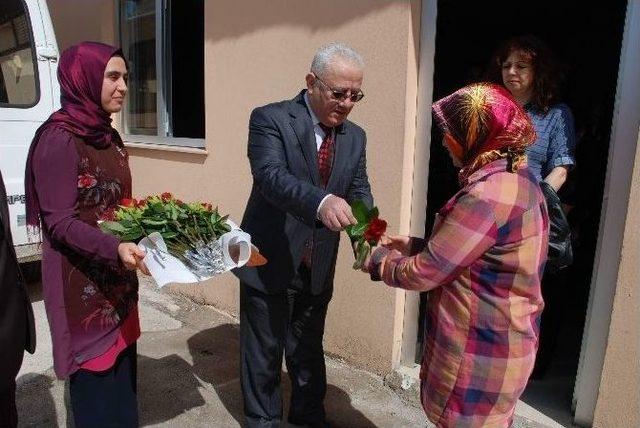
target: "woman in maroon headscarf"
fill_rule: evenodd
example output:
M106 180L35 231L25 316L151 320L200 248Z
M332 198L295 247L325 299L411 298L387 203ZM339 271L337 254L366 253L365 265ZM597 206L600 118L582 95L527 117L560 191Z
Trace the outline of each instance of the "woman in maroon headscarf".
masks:
M97 221L105 211L115 208L122 198L131 198L131 179L127 153L118 132L111 127L111 114L120 111L126 91L127 68L120 49L99 43L85 42L67 49L61 56L57 74L61 88L61 107L37 131L31 146L26 169L25 180L28 225L42 230L43 242L42 273L44 299L52 336L55 373L62 379L70 377L70 394L75 422L77 427L138 426L136 390L136 342L140 334L137 304L138 284L135 269L147 270L142 261L144 254L134 243L121 243L118 238L104 233L97 227Z

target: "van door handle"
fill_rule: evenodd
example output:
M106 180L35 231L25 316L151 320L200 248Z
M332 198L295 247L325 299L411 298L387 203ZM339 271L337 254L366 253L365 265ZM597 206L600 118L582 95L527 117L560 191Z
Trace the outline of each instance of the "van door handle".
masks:
M58 59L58 54L56 50L52 48L48 47L41 47L37 49L37 54L39 62L40 61L57 61Z

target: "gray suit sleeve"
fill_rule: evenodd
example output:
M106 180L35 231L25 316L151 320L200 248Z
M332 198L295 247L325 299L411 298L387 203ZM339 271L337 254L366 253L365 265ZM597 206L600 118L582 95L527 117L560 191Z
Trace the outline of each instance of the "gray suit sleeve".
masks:
M373 198L367 172L366 149L366 134L361 130L362 135L363 147L362 153L358 162L358 165L347 194L347 202L351 204L354 200L362 200L369 208L373 207Z

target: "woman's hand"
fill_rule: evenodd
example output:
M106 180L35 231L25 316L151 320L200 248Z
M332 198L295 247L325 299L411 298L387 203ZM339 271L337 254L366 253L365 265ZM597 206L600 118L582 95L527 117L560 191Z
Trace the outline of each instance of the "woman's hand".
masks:
M118 249L118 254L121 261L125 268L129 270L134 270L139 269L143 273L147 275L151 275L143 261L146 254L144 250L140 249L136 244L128 242L124 242L119 244Z
M411 237L407 236L397 235L392 236L383 236L380 241L383 246L391 250L396 250L405 256L409 256L411 251Z
M366 257L363 263L361 268L360 268L362 272L369 273L370 271L371 256L376 249L380 248L380 244L376 246L372 247L369 253Z

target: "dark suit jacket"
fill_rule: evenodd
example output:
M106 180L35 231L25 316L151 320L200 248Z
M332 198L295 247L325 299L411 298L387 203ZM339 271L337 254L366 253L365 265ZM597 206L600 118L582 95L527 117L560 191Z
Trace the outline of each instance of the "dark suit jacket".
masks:
M18 262L13 244L10 227L10 220L7 203L7 196L1 172L0 174L0 362L0 390L4 389L14 379L18 372L22 361L23 353L25 349L32 353L35 351L35 330L33 313L24 282L20 273Z
M266 265L257 268L243 267L234 271L243 283L266 293L279 293L287 288L301 262L305 243L314 234L311 276L311 293L318 294L332 286L340 234L327 229L317 218L317 208L324 197L330 193L345 199L350 203L355 200L362 200L370 207L373 203L366 167L366 135L362 128L347 120L336 129L334 160L331 174L326 190L321 186L318 165L317 148L311 117L304 100L303 91L293 99L256 108L251 115L249 127L248 155L254 181L241 226L252 237L252 241L269 261Z

